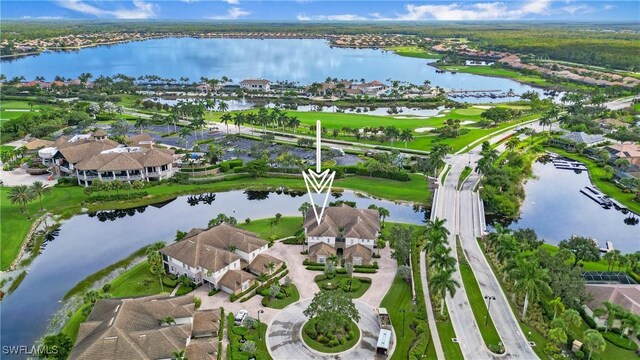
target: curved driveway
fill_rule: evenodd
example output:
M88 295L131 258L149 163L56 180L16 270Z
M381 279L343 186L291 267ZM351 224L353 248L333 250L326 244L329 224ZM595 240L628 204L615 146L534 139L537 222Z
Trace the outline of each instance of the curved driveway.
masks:
M383 359L384 357L376 354L377 339L379 331L375 310L359 300L355 300L355 304L360 316L359 326L361 335L360 341L352 348L342 353L329 355L319 353L307 347L302 340L300 333L303 325L307 320L303 313L310 303L312 299L306 299L286 307L274 317L267 330L266 341L267 347L272 357L279 360L293 360L310 359L314 360L327 359L355 360L370 359Z

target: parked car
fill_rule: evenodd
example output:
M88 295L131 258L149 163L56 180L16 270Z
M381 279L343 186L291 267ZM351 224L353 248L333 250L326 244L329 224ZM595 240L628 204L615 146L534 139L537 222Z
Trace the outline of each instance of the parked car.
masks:
M249 313L245 310L240 310L235 316L234 320L234 324L237 325L241 325L248 314Z

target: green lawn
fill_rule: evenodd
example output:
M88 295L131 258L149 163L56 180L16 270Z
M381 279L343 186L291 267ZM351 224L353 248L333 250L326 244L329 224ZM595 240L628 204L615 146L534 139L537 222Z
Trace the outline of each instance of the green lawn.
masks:
M272 226L271 224L274 218L270 218L253 220L247 225L242 219L238 219L238 224L237 226L244 229L258 234L260 238L268 240L271 236L275 235L276 239L292 236L299 230L302 228L302 217L294 217L281 217L277 226Z
M396 54L401 56L410 57L432 59L437 59L442 58L442 55L437 53L433 53L425 49L419 47L413 46L398 46L386 48L386 50L392 51Z
M256 360L272 360L267 348L265 339L266 337L267 324L260 322L258 325L258 329L247 329L246 327L234 325L234 314L230 312L227 316L227 332L229 339L229 344L227 347L227 359L245 359L249 357L231 355L231 352L240 352L241 343L240 341L243 335L245 340L253 341L256 345L257 349L255 355ZM260 339L258 339L258 331L260 334Z
M299 292L296 286L292 283L289 290L290 294L288 297L281 299L274 299L269 301L267 307L277 309L282 309L291 304L297 302L300 298ZM305 279L300 279L301 282Z
M408 358L411 346L416 337L416 333L408 326L416 319L416 314L413 308L411 286L399 277L396 276L391 287L381 302L380 307L386 308L391 318L391 320L396 336L396 343L394 352L390 360L404 360ZM403 315L405 316L404 323L404 337L403 334ZM428 347L433 348L431 340ZM406 310L404 314L399 310Z
M44 211L39 211L39 204L36 200L28 205L29 212L33 220L47 212L68 216L78 213L83 205L93 211L100 210L128 208L152 203L169 199L181 195L209 192L216 192L250 188L255 189L274 189L283 186L293 189L305 190L303 179L269 178L245 178L209 184L191 184L187 185L171 184L153 186L145 189L149 194L148 198L133 201L97 204L81 204L86 198L83 192L83 188L79 186L59 185L54 187L49 195L43 198ZM345 188L367 193L378 198L415 202L423 204L428 203L430 196L423 177L419 175L411 174L411 181L406 182L359 176L335 180L334 189ZM0 270L6 270L17 255L33 221L27 219L26 215L21 213L20 206L11 204L8 198L10 187L0 187L0 216L2 220L0 231L2 242L2 249L0 261ZM283 234L287 228L281 223ZM237 219L241 222L245 219Z
M554 147L545 147L546 150L582 162L587 167L591 181L598 189L627 207L631 210L637 213L640 213L640 203L633 200L635 194L631 193L626 193L615 184L605 179L607 176L603 168L599 166L596 162L584 156L577 153L573 153Z
M151 273L147 262L145 260L119 276L111 282L112 287L110 292L113 297L130 297L143 296L157 294L164 292L169 294L172 289L165 286L161 289L159 278ZM145 284L145 280L151 280L148 285Z
M446 321L447 322L440 321L436 323L436 328L437 326L439 336L442 344L444 354L446 360L455 359L464 359L463 355L459 344L452 341L452 338L456 338L455 331L452 324L450 320Z
M337 274L334 278L330 279L324 279L325 275L317 275L314 280L318 286L319 290L323 290L325 285L332 284L337 289L333 290L325 290L328 291L343 291L336 287L340 280L348 278L348 275L344 274ZM358 298L362 296L369 288L372 284L372 282L367 282L361 281L360 286L356 291L346 292L345 293L346 296L352 298ZM360 277L354 276L354 279L365 279L364 277Z
M346 188L364 192L378 198L382 198L386 199L413 202L421 204L428 204L431 200L431 193L427 187L427 183L423 175L416 174L409 174L411 180L407 182L401 182L387 179L364 177L349 177L342 179L337 179L334 183L334 187Z
M472 172L472 168L468 166L465 166L465 167L461 173L458 182L458 188L461 188L462 185L466 179L471 173Z
M502 341L496 329L490 316L487 322L487 311L486 300L484 299L470 265L460 263L460 270L465 289L476 321L484 341L487 346L492 345L497 346Z
M501 77L511 78L523 82L539 85L551 85L548 81L540 76L532 75L526 75L514 70L494 67L490 66L472 66L452 65L447 66L439 66L440 69L474 74L479 75Z
M86 320L86 317L82 313L83 308L87 305L82 305L67 321L61 330L61 332L67 335L74 342L75 342L79 330L80 324Z

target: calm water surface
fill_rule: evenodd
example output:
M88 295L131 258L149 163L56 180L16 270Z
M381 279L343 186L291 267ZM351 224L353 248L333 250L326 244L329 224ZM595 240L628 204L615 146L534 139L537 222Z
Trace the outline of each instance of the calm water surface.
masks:
M305 193L300 196L262 192L233 191L215 194L215 200L209 204L199 203L192 197L181 197L161 207L149 206L137 210L104 212L76 216L62 223L59 236L47 245L41 254L33 261L24 280L15 292L5 298L1 303L1 345L30 345L45 332L49 319L60 306L59 302L67 291L87 276L127 256L143 246L159 241L172 242L177 229L187 231L194 227L206 227L209 220L221 213L236 217L240 222L247 218L255 219L273 217L278 211L285 216L300 216L299 206L309 199ZM357 202L358 208L365 208L372 204L383 206L390 211L389 221L420 223L425 219L425 212L409 205L358 197L352 192L344 192L339 199Z
M537 178L530 180L525 184L526 198L521 209L521 217L519 221L512 224L510 228L533 228L537 233L539 237L552 244L557 244L562 240L574 235L595 238L600 246L604 246L606 241L612 241L615 248L620 250L624 253L634 252L640 250L640 225L625 225L625 219L633 215L623 213L614 209L603 209L599 205L578 191L586 186L592 186L586 171L578 174L570 170L560 170L555 168L552 163L543 164L536 162L533 166L534 173Z
M201 76L220 78L225 75L236 82L248 78L264 78L274 81L296 81L302 84L323 81L328 77L385 81L391 79L420 84L429 79L432 86L439 86L447 89L470 90L499 90L503 92L513 89L518 95L530 90L541 91L511 80L459 73L436 74L435 68L426 65L434 60L403 57L382 50L333 48L323 39L216 39L168 38L89 48L71 52L49 52L36 56L21 58L2 62L2 71L8 78L21 75L30 80L40 75L51 81L57 74L75 79L81 72L90 72L96 77L100 75L113 75L121 73L131 76L152 75L178 79L185 76L196 82ZM470 102L508 101L516 98L491 99L487 98L469 98L462 100Z

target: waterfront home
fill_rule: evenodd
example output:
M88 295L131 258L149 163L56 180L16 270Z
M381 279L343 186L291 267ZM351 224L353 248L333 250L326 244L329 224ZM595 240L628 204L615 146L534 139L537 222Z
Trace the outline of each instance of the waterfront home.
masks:
M346 249L358 245L373 251L375 242L380 233L380 220L378 211L370 209L356 209L343 204L341 206L325 208L323 217L318 225L313 211L308 211L304 223L305 234L309 248L309 254L311 259L313 245L323 243L335 249L337 255L349 254L357 256L361 253L360 249L357 253L351 251L347 254ZM327 249L323 245L322 249Z
M258 238L257 234L223 223L205 230L201 229L192 229L183 239L160 250L162 255L166 271L177 276L184 275L188 277L197 284L208 284L212 287L230 293L240 293L255 284L255 276L242 269L247 269L255 274L268 273L269 262L281 265L281 261L270 256L262 256L264 252L268 250L268 242Z
M606 141L606 140L603 136L598 134L592 135L582 132L572 132L562 136L558 138L553 138L550 140L552 144L567 149L575 149L576 144L584 144L588 147L600 144Z
M360 244L356 244L345 249L343 255L343 259L348 262L358 266L363 265L370 265L372 259L373 253L372 249Z
M163 295L155 295L140 298L102 299L96 302L87 320L80 325L76 342L69 356L70 360L89 360L126 359L130 360L173 359L174 353L184 349L189 359L217 359L218 341L221 313L220 309L204 310L196 310L192 294L179 297L170 297Z
M586 292L590 297L590 299L584 306L585 311L588 316L592 317L598 328L604 328L607 321L607 315L605 311L603 315L594 315L595 309L604 308L603 303L608 302L619 306L625 310L640 316L640 285L636 284L587 284L585 287ZM616 328L620 328L620 320L616 319L613 322L611 327Z
M266 92L270 91L270 82L269 80L261 79L245 79L239 83L241 88L250 91L262 91Z
M319 242L310 246L308 252L308 258L313 262L325 264L328 259L337 255L336 248L324 242Z
M94 180L109 181L115 180L131 182L136 180L147 181L155 181L172 177L177 170L174 166L174 150L154 147L154 143L148 135L138 135L127 139L132 143L136 142L137 146L125 146L107 138L107 133L101 130L89 134L76 135L70 138L64 136L57 139L51 147L42 148L37 152L43 164L52 167L54 173L72 175L76 177L79 185L90 186Z

